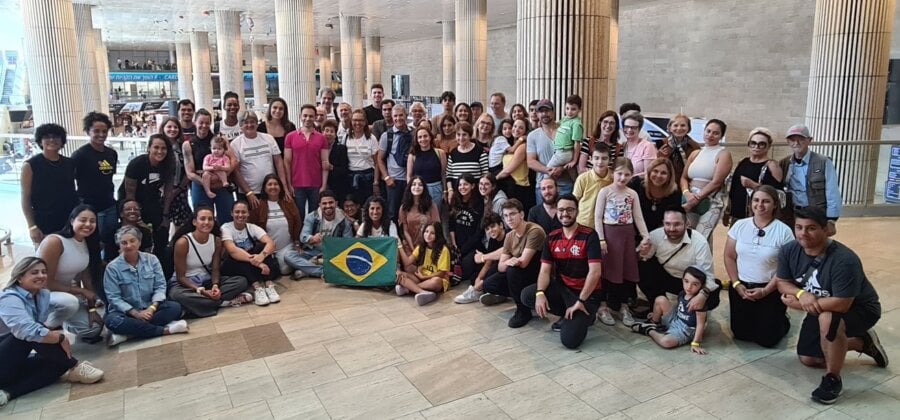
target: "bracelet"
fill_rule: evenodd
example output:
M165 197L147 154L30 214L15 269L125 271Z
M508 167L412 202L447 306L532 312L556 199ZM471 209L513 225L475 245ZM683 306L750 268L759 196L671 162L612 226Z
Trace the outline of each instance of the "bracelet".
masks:
M731 282L731 286L732 288L736 288L737 286L741 285L741 282L739 280L735 280Z
M544 291L538 290L535 295L536 297L539 296L545 296L545 295Z
M219 284L218 283L214 283L212 286L212 288L216 288L217 289L219 288Z
M91 313L96 313L97 309L96 311L96 308L92 308L88 309L88 312Z
M256 194L252 191L250 191L245 194L248 196L253 196Z
M29 227L29 231L38 229L39 231L39 228L35 225L33 225Z
M201 292L205 290L205 288L203 287L199 287L195 289L196 293L201 294L203 293Z
M584 299L583 299L579 296L577 299L577 301L583 304L586 304L586 300Z
M700 347L701 345L701 343L700 342L692 341L691 343L691 347Z
M686 194L690 192L690 189L686 189L682 191L684 195L685 194Z
M795 297L799 300L801 295L805 293L805 290L801 289L795 294Z
M146 309L150 311L153 313L155 313L157 309L155 308L157 307L155 307L151 305L152 306L150 306Z

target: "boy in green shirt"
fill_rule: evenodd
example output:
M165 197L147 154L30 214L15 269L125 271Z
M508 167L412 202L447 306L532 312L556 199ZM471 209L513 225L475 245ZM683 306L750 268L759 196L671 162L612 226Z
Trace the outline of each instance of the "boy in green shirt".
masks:
M577 166L580 150L580 143L584 136L584 127L580 114L583 102L579 95L570 95L566 100L565 110L566 116L561 120L553 142L554 153L548 163L547 167L562 167L568 171Z

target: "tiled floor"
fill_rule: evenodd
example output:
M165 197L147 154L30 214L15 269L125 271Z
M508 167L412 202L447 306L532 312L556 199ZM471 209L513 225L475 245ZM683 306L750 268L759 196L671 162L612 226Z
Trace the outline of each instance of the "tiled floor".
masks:
M60 383L18 399L0 410L0 417L16 419L97 418L287 418L308 419L331 418L574 418L824 418L900 419L900 281L893 261L900 224L898 219L841 219L837 238L860 253L867 273L880 294L884 313L877 329L895 364L879 370L868 357L849 353L844 374L845 394L835 406L821 406L808 399L822 372L799 365L794 350L801 313L792 314L792 333L779 348L769 349L732 341L728 327L727 297L712 315L705 343L709 356L694 356L685 348L666 351L621 327L595 326L579 351L564 350L547 320L536 320L518 331L505 327L512 306L454 305L455 289L430 306L416 307L412 299L378 291L335 288L316 280L281 280L282 303L263 308L252 306L226 309L215 318L191 321L191 334L125 343L116 350L78 344L76 354L107 369L105 381L89 386ZM719 228L715 242L717 271L722 274L721 248L726 230Z

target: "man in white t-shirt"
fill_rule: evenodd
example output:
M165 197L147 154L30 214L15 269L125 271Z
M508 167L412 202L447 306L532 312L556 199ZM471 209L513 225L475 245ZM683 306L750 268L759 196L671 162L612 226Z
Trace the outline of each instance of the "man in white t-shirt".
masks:
M258 117L251 111L243 111L239 117L240 125L244 133L233 140L230 145L239 163L234 173L236 183L250 205L253 209L260 203L255 194L262 193L264 176L275 172L282 181L282 185L287 185L286 181L282 156L276 142L273 137L265 133L257 133Z
M241 127L237 115L240 109L239 96L234 92L229 91L224 94L223 99L224 99L222 107L225 114L225 118L215 124L214 129L214 133L223 135L229 141L237 137L241 134Z

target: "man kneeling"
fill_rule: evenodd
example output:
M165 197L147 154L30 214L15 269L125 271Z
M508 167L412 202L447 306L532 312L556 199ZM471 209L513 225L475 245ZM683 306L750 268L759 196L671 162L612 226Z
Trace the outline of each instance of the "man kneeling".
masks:
M859 258L854 252L844 245L828 238L826 214L820 208L807 207L796 212L795 231L796 240L783 246L780 252L776 277L782 300L787 307L808 312L801 327L797 350L800 360L805 365L827 369L818 388L812 392L811 399L827 405L835 402L842 391L841 371L847 351L854 350L871 356L879 367L887 367L888 359L875 332L871 329L881 317L881 308L878 295L866 276Z

